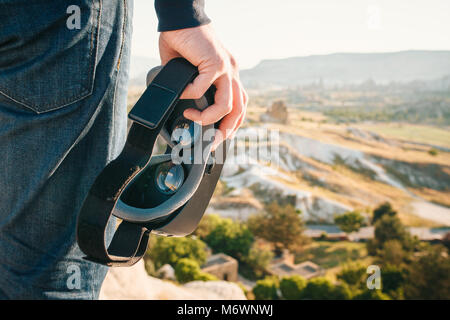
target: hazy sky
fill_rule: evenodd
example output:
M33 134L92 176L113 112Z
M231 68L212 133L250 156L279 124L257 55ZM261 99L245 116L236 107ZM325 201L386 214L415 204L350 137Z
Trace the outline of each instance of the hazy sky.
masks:
M261 59L269 59L339 52L379 52L415 49L434 50L450 50L450 0L234 0L205 0L207 13L213 21L214 27L224 43L236 57L243 68L254 67ZM159 57L157 46L158 35L156 31L157 23L152 0L135 0L134 17L134 28L132 54L155 58Z

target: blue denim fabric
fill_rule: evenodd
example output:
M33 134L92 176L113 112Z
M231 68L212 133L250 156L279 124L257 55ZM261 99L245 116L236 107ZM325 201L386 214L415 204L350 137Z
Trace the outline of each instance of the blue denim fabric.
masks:
M0 299L97 299L107 268L84 260L76 242L75 232L77 215L88 191L95 178L108 162L118 156L126 140L126 100L131 30L132 0L57 0L0 0L0 265ZM80 29L68 29L66 23L71 14L66 12L70 4L80 7ZM108 233L114 231L112 224Z

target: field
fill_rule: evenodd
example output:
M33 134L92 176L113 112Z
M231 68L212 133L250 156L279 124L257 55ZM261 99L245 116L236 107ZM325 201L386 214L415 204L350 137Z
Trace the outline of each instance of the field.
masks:
M370 265L372 258L368 256L365 243L361 243L345 241L334 242L328 241L312 241L309 245L305 246L301 252L295 255L295 262L300 263L306 261L311 261L326 269L325 277L335 282L335 275L341 270L343 266L353 263L356 261L365 266Z
M338 266L357 260L364 259L368 257L365 243L350 242L346 241L333 242L329 241L314 241L308 245L299 253L295 257L295 263L300 263L308 260L313 262L326 269L338 267Z
M422 125L408 124L397 123L389 124L364 124L357 127L359 127L372 131L387 137L402 140L441 146L450 148L450 128L440 128Z

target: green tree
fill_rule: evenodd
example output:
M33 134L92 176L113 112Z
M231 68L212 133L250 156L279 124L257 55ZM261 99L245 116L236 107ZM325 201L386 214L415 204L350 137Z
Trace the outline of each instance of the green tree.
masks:
M437 156L439 153L439 151L437 149L433 148L432 148L428 150L428 153L433 156Z
M260 281L259 279L256 283L256 284L253 289L253 293L255 297L255 299L260 300L274 300L278 299L278 292L277 294L279 284L277 280L272 277L268 277Z
M374 239L371 239L368 243L367 247L370 255L376 255L382 250L384 245L387 241L394 240L398 241L401 245L404 250L408 251L412 251L418 242L414 239L396 216L384 215L375 223Z
M380 290L375 289L373 290L369 290L367 289L359 293L353 297L353 300L390 300L389 296L385 294Z
M248 255L251 246L253 242L253 235L245 225L241 223L232 221L231 219L222 219L216 226L205 238L205 242L212 248L214 252L222 252L234 257L240 259Z
M152 241L148 251L148 256L154 263L156 269L158 269L165 264L169 264L173 267L175 267L179 260L185 258L191 259L197 262L197 264L201 265L206 261L207 255L205 243L199 239L197 239L190 237L158 237Z
M333 292L333 299L338 300L350 300L352 297L352 292L349 286L345 283L338 283L340 284L336 284Z
M367 272L367 268L360 264L353 264L345 267L337 274L337 278L347 284L354 289L357 290L365 288L366 284Z
M426 299L450 299L450 260L447 255L447 251L442 245L434 245L429 248L420 255L408 268L409 272L404 287L404 294L406 299L417 299L421 300Z
M404 250L402 243L398 240L387 240L382 246L382 248L377 250L377 260L383 265L396 265L398 266L402 264L410 257L411 253Z
M200 272L194 279L194 281L218 281L219 279L215 276L211 274L204 272Z
M395 299L403 299L403 286L405 282L407 274L407 270L397 265L388 264L381 269L382 278L381 276L382 286L382 291Z
M359 212L355 211L351 211L340 215L335 216L334 221L336 225L338 225L341 230L347 233L352 233L350 232L358 231L363 225L364 227L364 218Z
M216 276L201 271L199 264L195 260L184 258L178 261L175 268L175 275L177 279L180 283L184 283L199 280L204 281L208 281L217 280Z
M212 230L213 230L220 224L223 219L219 215L215 214L206 214L201 220L197 228L194 233L196 236L203 240L210 234Z
M201 272L200 268L197 262L194 260L186 258L184 258L179 260L175 267L175 275L177 279L180 283L185 283L194 280L196 276Z
M397 212L393 209L391 204L388 202L384 202L376 208L375 208L373 212L372 223L373 224L375 223L384 216L386 215L389 216L396 216Z
M249 265L252 269L256 277L261 277L264 273L269 264L273 260L274 255L271 249L267 247L263 247L258 245L254 243L249 251L248 255L242 258L242 260Z
M304 223L298 211L291 205L287 205L282 207L275 202L273 202L267 206L265 212L260 214L254 215L249 218L248 223L250 229L254 235L273 243L278 254L284 249L295 249L304 242L304 238L302 234L304 230Z
M397 240L401 242L408 238L409 234L406 229L398 218L394 216L384 216L376 223L375 228L374 237L380 244L384 244L386 241L393 240Z
M321 300L350 299L350 292L348 288L344 285L334 286L329 280L324 278L318 277L319 278L314 278L309 281L306 286L302 293L302 299Z
M302 292L303 290L306 286L306 280L302 277L298 275L293 275L295 276L284 277L280 282L280 290L284 299L291 300L300 300L302 297Z

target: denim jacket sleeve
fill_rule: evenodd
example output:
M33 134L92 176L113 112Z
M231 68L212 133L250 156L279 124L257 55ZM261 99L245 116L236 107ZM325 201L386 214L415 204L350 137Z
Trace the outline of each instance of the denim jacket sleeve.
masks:
M159 32L195 27L209 23L210 21L204 11L204 0L155 0L155 8L159 20L158 29Z

